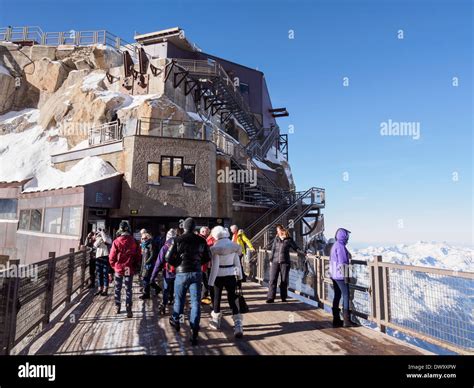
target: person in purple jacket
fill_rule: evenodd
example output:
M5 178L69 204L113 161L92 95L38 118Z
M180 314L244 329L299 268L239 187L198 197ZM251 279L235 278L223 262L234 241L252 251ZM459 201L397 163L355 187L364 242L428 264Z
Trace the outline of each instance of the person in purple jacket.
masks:
M351 258L351 254L346 247L349 237L350 231L340 227L336 232L335 237L336 241L331 249L330 256L330 275L333 283L334 291L333 308L332 306L333 318L333 327L352 327L356 326L350 321L349 299L350 297L349 288L349 266ZM343 322L340 318L340 314L339 303L342 295L343 301Z
M165 314L166 310L166 306L169 304L173 304L174 294L174 285L176 274L174 267L170 266L165 260L165 256L175 237L179 234L179 230L174 229L170 229L166 235L166 240L159 252L150 280L151 283L154 283L160 270L164 270L163 277L163 298L162 302L159 307L160 314Z

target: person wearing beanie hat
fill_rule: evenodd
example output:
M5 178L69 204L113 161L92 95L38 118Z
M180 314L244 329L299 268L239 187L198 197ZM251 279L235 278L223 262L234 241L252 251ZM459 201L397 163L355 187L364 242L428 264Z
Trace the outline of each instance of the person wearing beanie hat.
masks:
M172 316L170 318L170 323L178 332L180 329L180 321L182 318L187 291L190 291L191 306L190 323L192 331L191 342L193 346L197 344L198 336L200 326L202 278L201 266L211 260L211 256L209 248L203 238L195 234L196 222L191 218L187 218L183 223L184 233L180 236L176 237L166 254L165 259L168 264L176 268L175 289L175 298Z
M236 301L237 297L236 295L237 281L242 279L243 275L240 260L240 256L242 252L242 248L239 243L232 242L229 238L229 232L221 226L217 226L212 229L211 234L217 242L210 248L212 255L212 265L209 280L209 285L214 287L213 311L211 313L211 319L210 326L215 329L219 329L222 316L220 308L222 292L225 287L227 294L227 298L233 315L232 316L234 323L234 336L239 339L243 334L243 318Z
M140 248L130 233L130 227L127 221L122 221L119 226L118 237L113 241L109 256L109 262L115 273L115 296L116 312L118 315L121 311L121 295L122 285L125 284L126 298L126 311L129 318L133 317L132 310L132 287L134 274L140 269L141 257Z

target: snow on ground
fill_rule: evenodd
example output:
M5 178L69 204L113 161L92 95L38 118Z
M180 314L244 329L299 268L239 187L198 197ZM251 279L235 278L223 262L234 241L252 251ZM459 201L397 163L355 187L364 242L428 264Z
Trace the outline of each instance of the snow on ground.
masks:
M10 111L2 115L0 115L0 125L13 123L15 120L20 119L24 117L26 117L28 122L36 122L39 116L39 110L37 109L27 108L20 111Z
M101 88L101 87L100 83L104 80L106 76L105 72L91 72L91 73L84 77L83 81L82 82L82 91L84 92L92 90L97 90Z
M33 178L25 187L25 191L33 191L72 186L83 185L107 177L118 174L109 164L97 157L87 157L65 173L52 166L50 155L65 152L68 148L66 139L58 136L57 130L44 131L39 125L20 133L12 133L0 136L0 181L19 181L29 178Z
M41 181L47 181L50 177L54 177L57 170L52 171L50 154L63 152L67 150L67 141L63 138L55 138L58 132L53 130L45 132L39 125L20 133L12 133L0 136L0 181L18 181L35 176ZM47 140L51 136L50 141Z

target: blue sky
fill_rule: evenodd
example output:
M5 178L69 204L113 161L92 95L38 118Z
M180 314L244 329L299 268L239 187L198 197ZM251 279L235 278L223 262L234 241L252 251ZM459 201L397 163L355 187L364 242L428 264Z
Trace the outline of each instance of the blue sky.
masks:
M355 1L136 1L132 3L117 1L0 1L0 25L39 25L46 31L106 29L130 41L135 31L142 33L175 26L184 28L187 36L205 51L265 72L274 107L288 107L291 116L278 121L284 133L291 124L296 129L290 136L290 159L298 189L302 190L312 186L325 187L327 192L326 224L327 234L332 235L338 226L351 229L353 242L377 244L423 240L473 244L473 187L472 160L473 101L472 97L473 7L470 0ZM404 136L380 136L380 124L389 120L397 122L419 122L421 136L419 140ZM452 77L459 77L459 87L452 86ZM343 86L343 77L349 77L349 87ZM404 39L397 39L398 30L403 30ZM294 30L294 39L289 39L289 30ZM453 173L458 173L459 180L453 181Z

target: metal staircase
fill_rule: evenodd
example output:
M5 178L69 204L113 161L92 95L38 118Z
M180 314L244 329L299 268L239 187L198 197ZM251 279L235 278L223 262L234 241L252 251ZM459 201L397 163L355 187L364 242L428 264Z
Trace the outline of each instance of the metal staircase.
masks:
M289 193L285 196L276 204L246 229L247 234L252 235L253 232L258 231L251 239L253 246L267 249L270 247L275 236L275 225L280 224L297 233L296 240L301 240L303 236L310 234L318 226L318 221L322 215L321 211L325 206L325 191L321 188L313 187L304 192ZM311 225L310 219L315 220Z
M223 68L217 61L211 60L198 60L176 59L172 59L173 64L183 71L183 78L189 77L199 84L202 91L201 97L205 97L208 108L212 106L216 113L220 111L224 111L232 114L244 128L251 139L261 130L262 126L258 121L241 94L239 89ZM207 96L206 91L210 92Z

